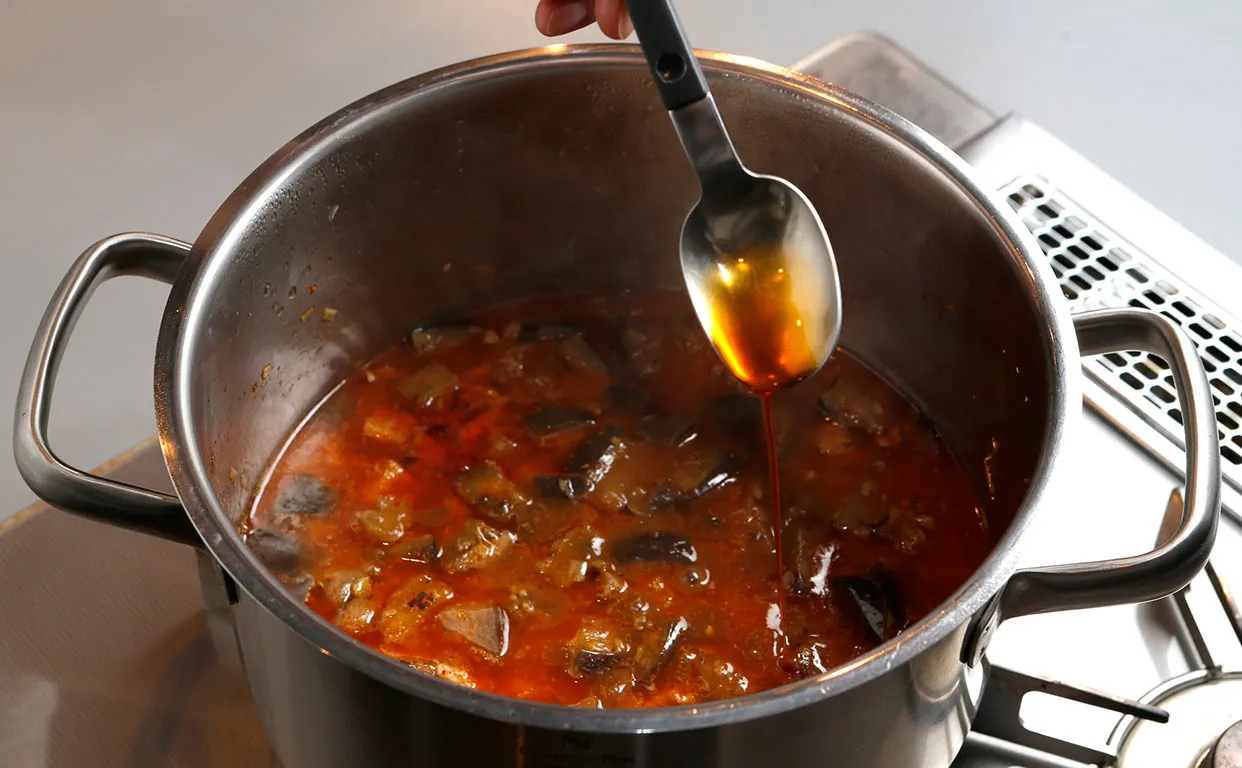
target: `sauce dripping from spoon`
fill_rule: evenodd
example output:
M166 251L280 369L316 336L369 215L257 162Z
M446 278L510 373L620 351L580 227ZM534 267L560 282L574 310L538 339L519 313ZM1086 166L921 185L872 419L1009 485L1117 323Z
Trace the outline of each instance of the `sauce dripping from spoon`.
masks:
M817 270L817 262L791 249L748 250L745 255L717 260L688 282L695 310L716 351L732 373L760 399L763 421L763 437L768 460L770 501L777 561L777 588L780 623L777 640L781 650L787 650L788 640L782 624L786 615L786 600L782 510L778 450L773 412L773 397L777 391L794 385L813 375L823 366L835 347L839 327L837 295L818 291L823 284L816 275L804 280L807 272Z

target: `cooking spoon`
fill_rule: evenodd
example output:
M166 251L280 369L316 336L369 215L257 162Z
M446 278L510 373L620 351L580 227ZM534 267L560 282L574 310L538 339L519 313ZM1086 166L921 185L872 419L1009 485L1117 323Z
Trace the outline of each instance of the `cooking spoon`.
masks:
M716 350L735 375L756 392L767 392L795 383L817 373L835 349L841 326L840 286L833 251L819 216L805 195L785 179L749 172L738 156L670 0L626 0L629 13L658 90L701 185L701 196L684 221L680 243L681 266L696 312Z

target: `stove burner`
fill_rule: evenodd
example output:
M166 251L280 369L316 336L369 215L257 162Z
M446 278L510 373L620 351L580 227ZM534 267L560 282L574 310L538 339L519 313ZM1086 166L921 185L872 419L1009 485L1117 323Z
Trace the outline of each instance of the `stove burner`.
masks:
M1173 602L1185 625L1191 645L1192 656L1197 657L1202 668L1165 682L1142 698L1143 703L1160 707L1169 713L1168 723L1161 725L1128 717L1120 722L1110 742L1117 745L1117 764L1123 768L1142 768L1146 766L1169 768L1242 768L1242 671L1223 670L1204 634L1199 620L1186 597L1189 586L1173 596ZM1209 584L1238 637L1242 639L1241 615L1230 590L1210 560L1196 582ZM1170 498L1157 542L1166 540L1183 513L1181 494L1175 492Z
M1242 768L1242 720L1231 726L1220 736L1208 758L1205 768Z
M1242 768L1242 698L1242 672L1222 672L1215 670L1197 670L1167 683L1143 698L1144 702L1158 706L1170 713L1166 725L1129 717L1120 724L1118 731L1117 765L1123 768Z

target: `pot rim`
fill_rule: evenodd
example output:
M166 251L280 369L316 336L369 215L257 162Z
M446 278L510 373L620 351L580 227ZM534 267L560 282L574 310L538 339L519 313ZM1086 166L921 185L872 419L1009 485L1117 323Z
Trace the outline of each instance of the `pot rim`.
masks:
M1066 374L1077 360L1077 343L1069 314L1047 266L1033 256L1039 248L1009 212L976 183L966 163L937 140L895 113L811 76L748 57L708 51L696 52L706 72L751 77L792 94L848 111L908 147L939 170L973 201L1011 253L1014 272L1025 282L1047 322L1046 335L1052 381L1045 443L1023 502L1003 536L973 576L930 614L879 647L819 676L739 698L703 704L660 708L599 710L532 702L466 688L420 671L358 643L294 599L247 548L212 491L206 461L195 438L191 393L199 338L221 267L248 224L290 177L314 160L335 138L365 129L365 124L410 99L427 97L440 89L524 69L574 67L584 63L617 68L647 67L638 46L617 44L557 45L493 55L451 65L399 82L356 101L303 132L266 160L228 197L201 232L170 294L157 346L155 374L156 413L162 448L175 488L206 547L237 585L289 628L329 656L400 691L472 714L524 726L603 733L652 733L709 727L769 716L814 703L863 684L905 664L973 618L1005 584L1016 567L1016 543L1030 524L1061 450L1070 404L1075 402L1077 379Z

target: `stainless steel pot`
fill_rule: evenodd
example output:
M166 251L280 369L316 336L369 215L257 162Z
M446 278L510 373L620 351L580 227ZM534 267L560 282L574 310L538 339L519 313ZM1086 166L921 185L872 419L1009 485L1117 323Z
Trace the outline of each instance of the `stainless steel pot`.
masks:
M1190 341L1161 316L1136 310L1071 315L1026 232L972 180L969 170L943 146L897 116L812 78L737 57L704 53L703 64L742 155L753 169L789 177L815 202L837 247L845 304L844 345L885 375L930 415L989 497L988 513L1001 541L974 577L926 619L872 652L818 678L737 700L661 710L593 711L523 702L457 687L379 655L338 632L285 593L235 533L267 464L310 407L353 368L393 343L413 324L442 313L508 298L561 291L611 291L625 285L680 285L675 249L680 218L698 191L636 48L558 46L464 63L393 86L344 109L289 143L251 175L220 208L193 246L142 233L101 240L78 260L49 305L22 380L15 436L17 463L30 486L49 503L86 516L204 547L223 568L247 678L275 751L286 768L341 766L870 766L945 767L953 759L971 722L987 666L978 662L998 622L1022 614L1155 599L1183 587L1209 557L1218 515L1218 448L1207 382ZM1140 558L1014 572L1017 548L1038 513L1080 408L1079 344L1087 354L1139 348L1161 354L1172 366L1186 426L1186 516L1173 539ZM52 385L67 337L93 287L115 275L144 275L173 284L156 354L155 391L161 442L179 499L92 476L57 460L45 437Z

